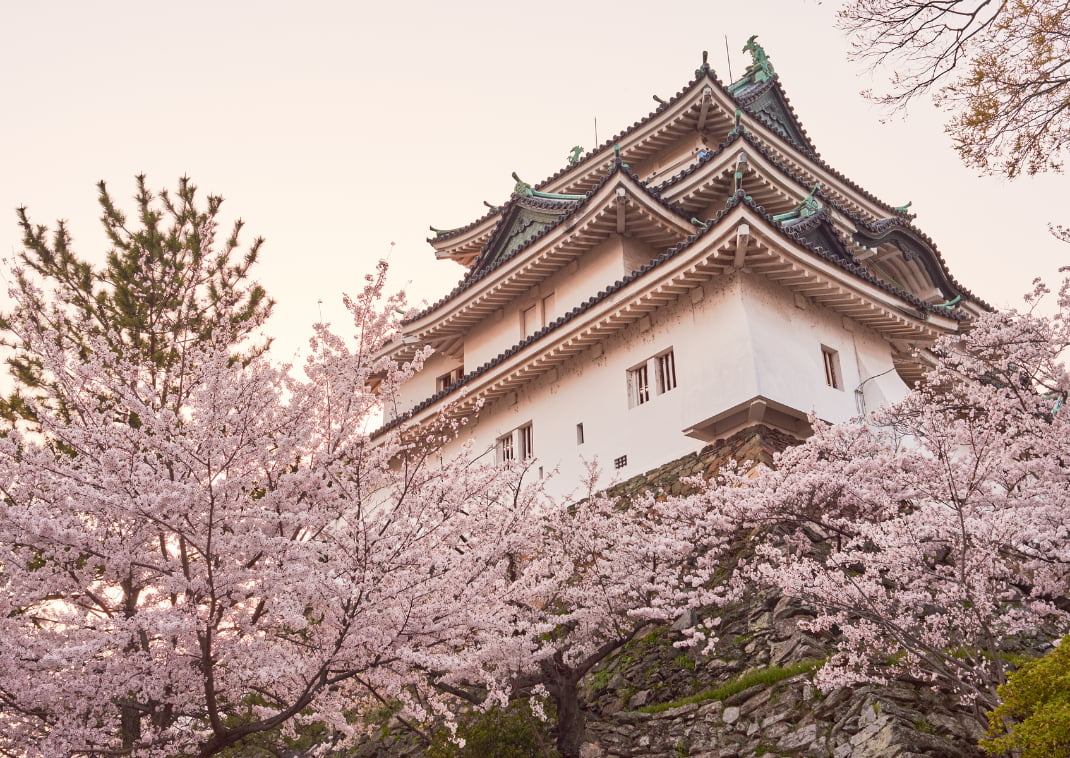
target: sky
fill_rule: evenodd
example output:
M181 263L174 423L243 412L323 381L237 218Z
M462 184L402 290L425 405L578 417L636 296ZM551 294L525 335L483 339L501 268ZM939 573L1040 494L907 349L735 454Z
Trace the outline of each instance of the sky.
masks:
M101 262L107 249L98 219L95 184L103 179L123 207L133 209L134 176L145 172L152 188L172 188L186 175L204 192L225 196L223 220L244 219L246 239L266 237L256 276L278 303L268 327L278 360L300 362L314 322L323 318L348 335L342 292L356 292L381 257L390 260L392 287L405 289L414 303L438 298L464 274L456 263L435 260L427 227L458 228L509 198L513 171L533 185L562 168L573 145L592 146L627 128L687 84L707 49L712 67L726 83L750 62L741 46L757 33L804 127L825 161L891 205L913 202L914 223L935 241L953 275L976 295L998 307L1015 307L1038 275L1054 284L1070 250L1047 233L1048 223L1070 223L1065 177L1056 174L1008 180L981 176L961 165L942 127L944 116L926 101L916 103L906 118L892 116L860 95L891 72L871 72L848 59L849 40L835 28L835 0L675 1L422 2L185 0L179 3L54 0L34 3L0 0L0 103L0 256L11 261L21 247L14 208L25 205L36 224L67 219L80 255Z

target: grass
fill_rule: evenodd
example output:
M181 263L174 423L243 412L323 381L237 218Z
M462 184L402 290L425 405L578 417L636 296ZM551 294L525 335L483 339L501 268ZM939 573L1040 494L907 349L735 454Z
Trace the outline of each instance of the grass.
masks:
M715 700L723 700L756 685L771 685L800 674L814 671L824 663L824 659L805 660L786 667L776 666L749 671L718 687L705 690L693 695L674 701L647 706L637 709L641 712L653 714L660 713L673 708Z

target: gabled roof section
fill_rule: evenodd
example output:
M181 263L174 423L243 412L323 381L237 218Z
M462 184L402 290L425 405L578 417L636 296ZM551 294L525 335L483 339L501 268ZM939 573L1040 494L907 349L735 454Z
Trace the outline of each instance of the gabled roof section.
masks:
M495 309L565 265L623 226L634 236L647 241L653 248L664 249L693 234L697 226L690 218L652 192L619 162L583 200L555 200L534 196L517 196L513 198L481 260L449 294L405 322L408 332L462 328L488 311ZM551 223L527 222L537 212L553 213L557 218Z
M801 124L777 78L772 79L739 92L736 97L744 111L788 140L803 153L811 157L817 157L816 149Z
M816 157L817 153L794 111L762 46L756 42L757 35L751 35L742 51L751 53L752 61L743 76L728 87L728 91L734 96L744 111L781 135L806 154Z
M898 209L878 199L820 160L763 50L751 37L744 50L751 52L754 61L742 78L727 87L720 81L704 59L691 81L667 101L659 99L659 107L592 150L573 159L553 175L532 187L541 193L585 194L593 189L619 156L629 166L636 167L668 148L698 134L707 135L711 141L727 141L736 134L748 131L737 122L739 113L759 133L756 137L781 161L793 163L796 171L812 175L813 169L796 162L791 152L828 174L826 178L878 206L882 213L897 213ZM502 209L494 208L480 219L458 229L440 232L430 241L440 258L448 257L471 266L476 251L486 244L490 230ZM775 145L768 138L776 136ZM807 183L820 179L814 176Z
M928 303L874 275L870 270L808 238L804 227L790 228L740 193L703 228L600 291L581 304L478 367L473 367L458 381L434 394L372 433L374 437L442 409L441 403L458 398L458 413L470 412L480 399L498 396L589 347L612 331L619 330L706 279L744 267L846 314L866 325L900 338L927 333L931 337L957 328L957 323L967 319L964 313ZM782 239L786 244L756 245L754 240L761 237ZM817 213L804 220L819 227L825 220ZM461 388L468 387L471 392L461 399ZM776 248L790 253L788 259L776 252ZM741 234L751 241L741 246ZM851 275L846 279L837 270Z
M833 224L829 211L825 207L810 215L781 221L782 228L792 236L813 246L824 249L841 261L854 264L855 259L848 249L844 240Z
M867 223L862 217L852 215L851 219L858 227L852 238L855 243L866 248L875 248L886 243L891 243L901 252L905 261L917 260L933 281L943 285L946 289L974 302L983 310L994 311L994 307L974 294L960 283L950 272L944 259L933 240L902 217L890 217Z

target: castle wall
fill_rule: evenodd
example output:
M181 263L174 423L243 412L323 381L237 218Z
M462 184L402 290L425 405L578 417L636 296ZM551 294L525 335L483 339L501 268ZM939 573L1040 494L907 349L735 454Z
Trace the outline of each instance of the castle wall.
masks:
M792 293L756 275L737 274L707 282L700 291L678 297L676 301L526 385L523 389L486 406L447 453L470 439L488 462L496 461L495 441L530 423L535 464L545 475L556 469L559 482L553 489L566 492L583 478L584 461L596 460L604 474L624 479L701 448L708 440L685 435L684 430L759 396L792 409L798 418L816 410L819 417L835 423L857 414L854 389L868 378L892 368L890 346L871 331L807 300L798 302ZM653 369L652 359L672 349L678 386L659 394L651 375L648 401L636 405L629 384L629 371L644 364ZM908 390L894 371L865 383L863 390L869 407L901 398ZM827 386L821 346L835 350L842 373L839 389ZM624 456L627 462L618 468L613 463ZM576 427L582 423L582 445Z

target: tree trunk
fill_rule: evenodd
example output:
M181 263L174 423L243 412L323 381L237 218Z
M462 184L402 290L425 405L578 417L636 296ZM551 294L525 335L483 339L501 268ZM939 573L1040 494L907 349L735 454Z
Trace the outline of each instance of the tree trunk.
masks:
M586 714L580 701L578 690L578 682L570 678L560 678L550 691L554 699L557 711L557 720L555 735L560 758L579 758L581 746L585 738L586 726Z

